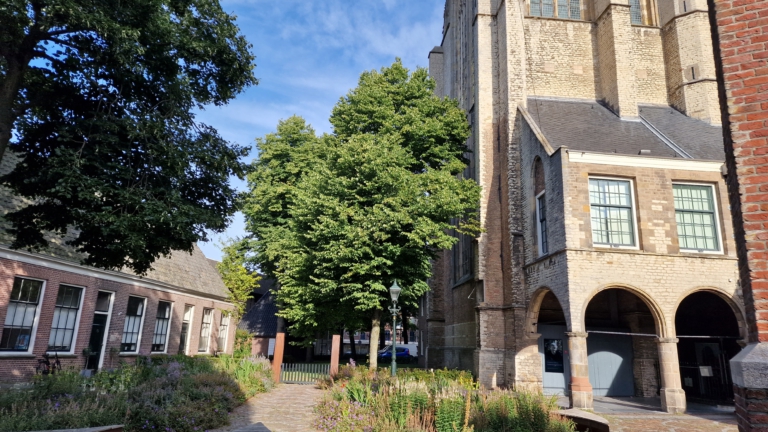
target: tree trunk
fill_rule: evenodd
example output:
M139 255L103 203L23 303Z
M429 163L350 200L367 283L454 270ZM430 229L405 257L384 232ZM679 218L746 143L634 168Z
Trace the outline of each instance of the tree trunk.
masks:
M378 349L374 341L379 339L381 333L381 310L378 309L374 311L372 321L371 334L369 346L369 369L374 370L378 367L377 361Z
M357 358L356 347L354 335L354 331L352 330L348 330L349 338L350 338L351 358L355 360L356 362Z

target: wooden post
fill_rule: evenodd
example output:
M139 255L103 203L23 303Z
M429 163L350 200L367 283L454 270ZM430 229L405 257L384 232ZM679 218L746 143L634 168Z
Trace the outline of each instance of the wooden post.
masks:
M332 338L331 361L330 370L330 375L334 376L338 373L340 352L340 335L333 335Z
M272 363L273 379L276 383L280 383L280 375L281 367L283 360L284 347L285 339L285 333L280 332L276 334L276 339L275 343L273 359Z

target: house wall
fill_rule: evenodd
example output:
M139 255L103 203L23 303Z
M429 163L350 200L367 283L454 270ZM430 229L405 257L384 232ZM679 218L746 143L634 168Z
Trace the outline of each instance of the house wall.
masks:
M73 354L59 356L63 368L82 369L86 363L81 351L88 346L97 295L99 290L115 292L103 363L104 368L116 367L120 360L129 361L136 358L138 354L110 354L111 349L119 351L124 327L125 313L129 295L147 298L140 342L139 355L150 355L158 302L162 300L173 303L166 353L173 354L178 352L184 305L194 305L194 316L188 338L189 355L198 355L197 349L199 341L203 308L214 308L209 354L215 350L232 353L236 326L233 320L229 326L226 347L217 347L222 310L232 310L232 305L221 300L214 300L182 293L161 291L131 284L118 282L4 258L0 258L0 333L4 325L14 278L18 276L45 280L45 290L38 312L38 324L31 354L20 355L8 352L0 352L0 382L12 382L28 380L35 372L37 361L47 350L57 295L60 284L69 284L85 288Z

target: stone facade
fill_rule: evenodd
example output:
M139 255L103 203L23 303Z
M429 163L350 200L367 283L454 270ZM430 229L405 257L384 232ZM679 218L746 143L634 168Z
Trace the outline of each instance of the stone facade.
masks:
M688 116L714 126L719 124L711 39L707 32L706 11L696 2L688 2L685 11L664 2L642 1L642 24L632 24L629 0L581 0L581 20L531 16L528 1L446 0L443 42L430 53L430 69L439 95L457 98L472 122L473 176L483 188L479 216L485 230L473 246L474 267L470 278L454 279L453 251L446 251L435 263L431 290L422 303L420 328L425 330L423 363L429 367L459 367L473 371L484 386L541 388L544 378L539 321L546 293L553 293L560 305L570 361L570 380L566 389L574 406L589 408L592 402L588 356L588 305L600 292L620 289L638 300L638 309L620 323L631 333L633 382L637 396L661 394L664 408L674 413L685 409L685 398L678 365L675 320L680 302L694 292L709 291L727 303L745 338L743 303L738 288L738 267L721 160L667 159L639 154L604 154L590 151L585 141L554 145L541 129L536 105L530 104L531 97L599 101L629 126L645 121L640 104L671 106ZM590 213L589 178L597 176L632 180L636 244L631 249L598 247L593 243ZM673 182L711 185L716 203L719 250L715 253L680 251L672 187ZM548 251L540 251L534 166L540 164L544 173ZM693 64L692 75L683 69Z
M748 346L731 362L736 398L736 408L740 431L761 431L768 430L768 336L768 225L768 105L768 2L756 0L709 0L714 31L717 68L726 146L730 203L735 215L734 225L739 257L741 286L744 294L748 331Z

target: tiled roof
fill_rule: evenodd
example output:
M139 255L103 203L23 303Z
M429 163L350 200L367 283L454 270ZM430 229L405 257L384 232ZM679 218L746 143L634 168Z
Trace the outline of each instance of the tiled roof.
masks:
M221 298L227 297L227 291L216 268L209 261L197 246L193 245L192 253L181 251L173 251L169 257L161 257L153 264L151 269L144 278L149 281L153 280L205 295ZM0 186L0 245L7 247L12 241L12 237L6 230L11 225L3 219L4 215L28 205L31 201L14 195L8 188ZM76 251L74 247L67 245L66 241L74 237L71 232L68 237L62 238L55 235L46 235L50 247L34 253L43 256L48 256L78 263L83 259L84 255ZM0 175L10 172L16 160L12 154L6 152L0 165ZM136 275L131 271L125 268L120 272L132 275Z
M274 298L273 291L267 291L265 295L262 297L248 309L238 324L238 329L245 330L257 337L275 337L277 333L277 316L275 315L278 311Z
M639 155L641 150L649 150L649 157L684 157L640 120L630 120L622 119L596 101L547 98L529 98L527 110L554 149L564 146L576 150L633 155ZM648 106L641 106L641 117L673 144L678 146L695 159L716 160L724 160L724 153L722 149L722 129L684 115L670 107Z

